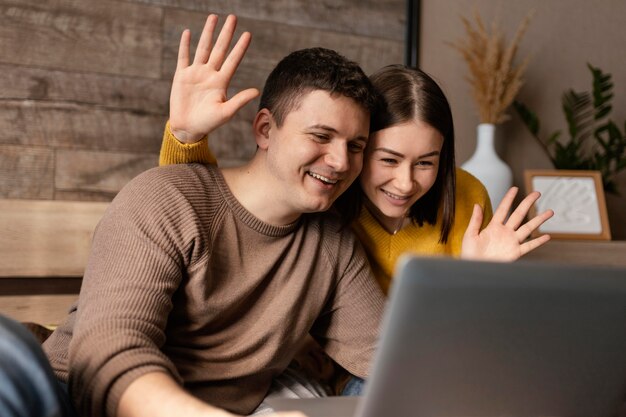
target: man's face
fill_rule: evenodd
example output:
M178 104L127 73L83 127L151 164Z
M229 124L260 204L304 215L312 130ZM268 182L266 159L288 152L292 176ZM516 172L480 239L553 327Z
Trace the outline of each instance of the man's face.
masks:
M352 100L344 96L331 96L327 91L315 90L305 95L300 101L299 106L286 115L282 125L279 129L272 119L270 123L267 153L268 168L272 176L278 180L274 185L280 200L276 204L283 204L286 215L296 217L303 213L323 211L329 209L338 196L347 189L360 173L363 161L363 154L367 141L369 130L369 112Z

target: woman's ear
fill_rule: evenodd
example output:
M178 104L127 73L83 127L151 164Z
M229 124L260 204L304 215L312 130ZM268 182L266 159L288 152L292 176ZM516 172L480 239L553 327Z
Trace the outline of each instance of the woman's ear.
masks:
M271 114L269 110L264 108L257 113L253 122L253 129L257 146L262 149L267 149L269 145L269 137L271 129L273 123L273 119Z

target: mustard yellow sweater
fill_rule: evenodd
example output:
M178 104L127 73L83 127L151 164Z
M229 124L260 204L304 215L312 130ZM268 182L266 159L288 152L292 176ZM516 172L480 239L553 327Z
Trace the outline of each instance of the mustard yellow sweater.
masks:
M483 185L474 176L457 168L456 209L454 222L446 243L439 243L441 224L441 215L436 225L430 225L426 223L422 226L412 223L398 231L395 235L387 232L373 216L366 207L362 208L360 216L352 226L360 241L364 246L374 273L384 292L388 292L393 274L396 261L400 255L407 252L422 255L441 256L439 255L460 256L462 240L473 210L473 205L477 202L484 210L483 229L492 217L491 204L487 193Z
M211 151L208 145L208 137L204 136L200 141L192 144L186 144L179 142L171 132L169 122L167 122L164 133L160 154L159 165L161 166L196 162L200 163L217 164L217 160Z
M439 238L441 225L440 221L435 225L425 224L421 227L415 224L410 224L393 235L386 231L371 214L366 207L362 208L360 216L352 225L354 230L365 249L374 273L385 294L389 291L396 261L400 255L406 252L428 256L459 256L461 251L461 243L472 213L474 204L478 204L484 209L483 229L492 218L492 209L487 191L477 178L457 167L456 204L455 219L446 244L439 244ZM168 124L165 129L160 158L160 165L196 162L207 163L217 163L215 156L209 150L207 137L192 145L181 144L171 133Z

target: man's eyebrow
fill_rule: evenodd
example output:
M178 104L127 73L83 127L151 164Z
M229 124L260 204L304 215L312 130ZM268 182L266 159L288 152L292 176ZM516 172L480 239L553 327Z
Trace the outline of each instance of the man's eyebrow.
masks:
M386 148L382 147L377 148L373 150L375 151L380 151L384 152L403 158L405 157L405 155L399 152ZM434 156L440 155L440 151L433 151L428 153L418 156L418 159Z
M338 133L338 131L334 128L330 126L322 124L316 124L307 127L307 130L312 130L319 129L334 133ZM356 140L367 142L369 137L368 135L359 135L351 139Z
M330 132L337 133L337 130L334 128L330 126L322 124L317 124L309 126L308 127L307 129L318 129L325 130Z

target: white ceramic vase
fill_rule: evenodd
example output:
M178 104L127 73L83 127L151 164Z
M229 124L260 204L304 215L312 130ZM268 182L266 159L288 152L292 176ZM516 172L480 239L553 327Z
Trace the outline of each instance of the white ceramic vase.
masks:
M503 161L500 158L495 151L494 143L495 137L495 124L483 123L478 125L477 130L477 144L475 152L466 162L462 164L462 168L478 178L484 185L488 192L494 212L505 194L512 185L512 172L509 166Z

